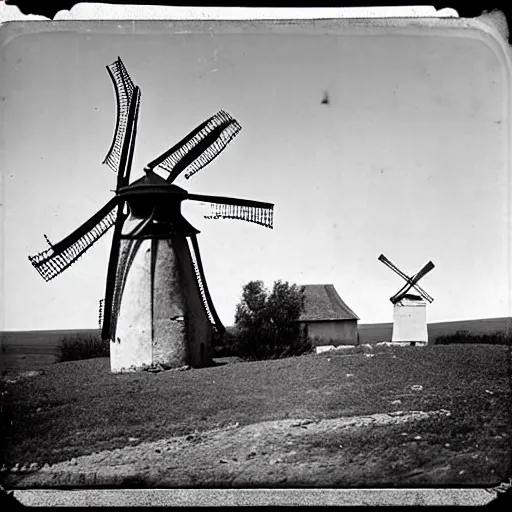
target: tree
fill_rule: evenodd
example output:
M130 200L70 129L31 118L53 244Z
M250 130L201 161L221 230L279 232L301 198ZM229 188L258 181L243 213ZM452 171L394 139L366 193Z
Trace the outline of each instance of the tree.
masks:
M278 280L274 282L272 292L267 290L262 281L251 281L243 287L241 302L236 306L235 321L236 334L235 339L236 350L240 358L252 360L288 357L301 354L310 350L311 346L298 320L304 308L304 287Z

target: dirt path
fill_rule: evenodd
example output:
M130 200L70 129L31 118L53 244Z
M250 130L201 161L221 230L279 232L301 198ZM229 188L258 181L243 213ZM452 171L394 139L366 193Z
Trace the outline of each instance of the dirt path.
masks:
M240 427L236 424L226 428L157 441L137 444L137 439L132 440L133 446L83 456L30 472L10 472L6 477L6 483L12 487L22 488L99 486L114 487L242 487L265 486L334 486L340 483L361 485L361 479L370 473L379 460L362 455L360 460L348 461L342 446L321 453L311 449L317 436L339 432L345 429L369 428L381 425L394 425L417 421L434 416L450 416L449 410L426 412L414 411L320 420L290 420L270 421ZM430 475L433 481L442 481L444 474L441 467L435 467L436 474Z

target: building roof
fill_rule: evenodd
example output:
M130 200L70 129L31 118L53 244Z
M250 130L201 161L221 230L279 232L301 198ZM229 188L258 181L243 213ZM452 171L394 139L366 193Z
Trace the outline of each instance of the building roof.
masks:
M329 321L352 320L359 320L359 318L344 302L340 297L332 284L316 284L312 285L305 285L305 310L301 315L299 321Z

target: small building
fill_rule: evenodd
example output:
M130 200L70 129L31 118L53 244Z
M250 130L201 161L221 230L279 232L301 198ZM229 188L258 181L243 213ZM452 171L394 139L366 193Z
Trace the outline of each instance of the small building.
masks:
M332 284L317 284L313 285L305 285L305 309L299 320L309 336L313 341L317 353L342 345L349 346L358 345L358 317L345 303L340 297Z
M394 316L392 340L393 343L424 344L428 344L428 332L426 318L426 303L419 295L411 294L406 294L402 300L394 304Z

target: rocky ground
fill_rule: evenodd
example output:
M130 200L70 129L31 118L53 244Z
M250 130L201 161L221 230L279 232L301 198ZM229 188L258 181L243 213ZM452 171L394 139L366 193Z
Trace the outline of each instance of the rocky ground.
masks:
M108 371L108 360L99 359L19 372L6 372L2 377L10 427L5 443L12 453L0 471L0 483L10 489L101 488L363 488L368 487L413 488L425 486L493 488L508 479L510 462L509 386L503 379L507 368L500 349L492 347L421 348L422 359L409 349L391 349L387 352L292 358L288 360L226 365L200 371L116 376Z
M157 441L137 444L137 439L131 438L132 446L83 456L52 465L12 468L4 473L5 485L24 488L104 486L109 487L208 487L311 486L330 487L342 484L358 486L376 477L375 472L379 472L378 479L383 480L375 455L348 461L343 445L332 446L328 458L324 450L315 450L315 440L322 436L325 447L325 435L339 439L340 432L358 429L368 429L417 422L435 416L449 416L447 409L427 412L415 411L321 420L292 420L270 421L240 427L236 424L220 429ZM443 457L443 464L438 460L423 468L392 478L389 483L401 486L409 484L429 483L433 484L446 482L447 475L455 468Z

